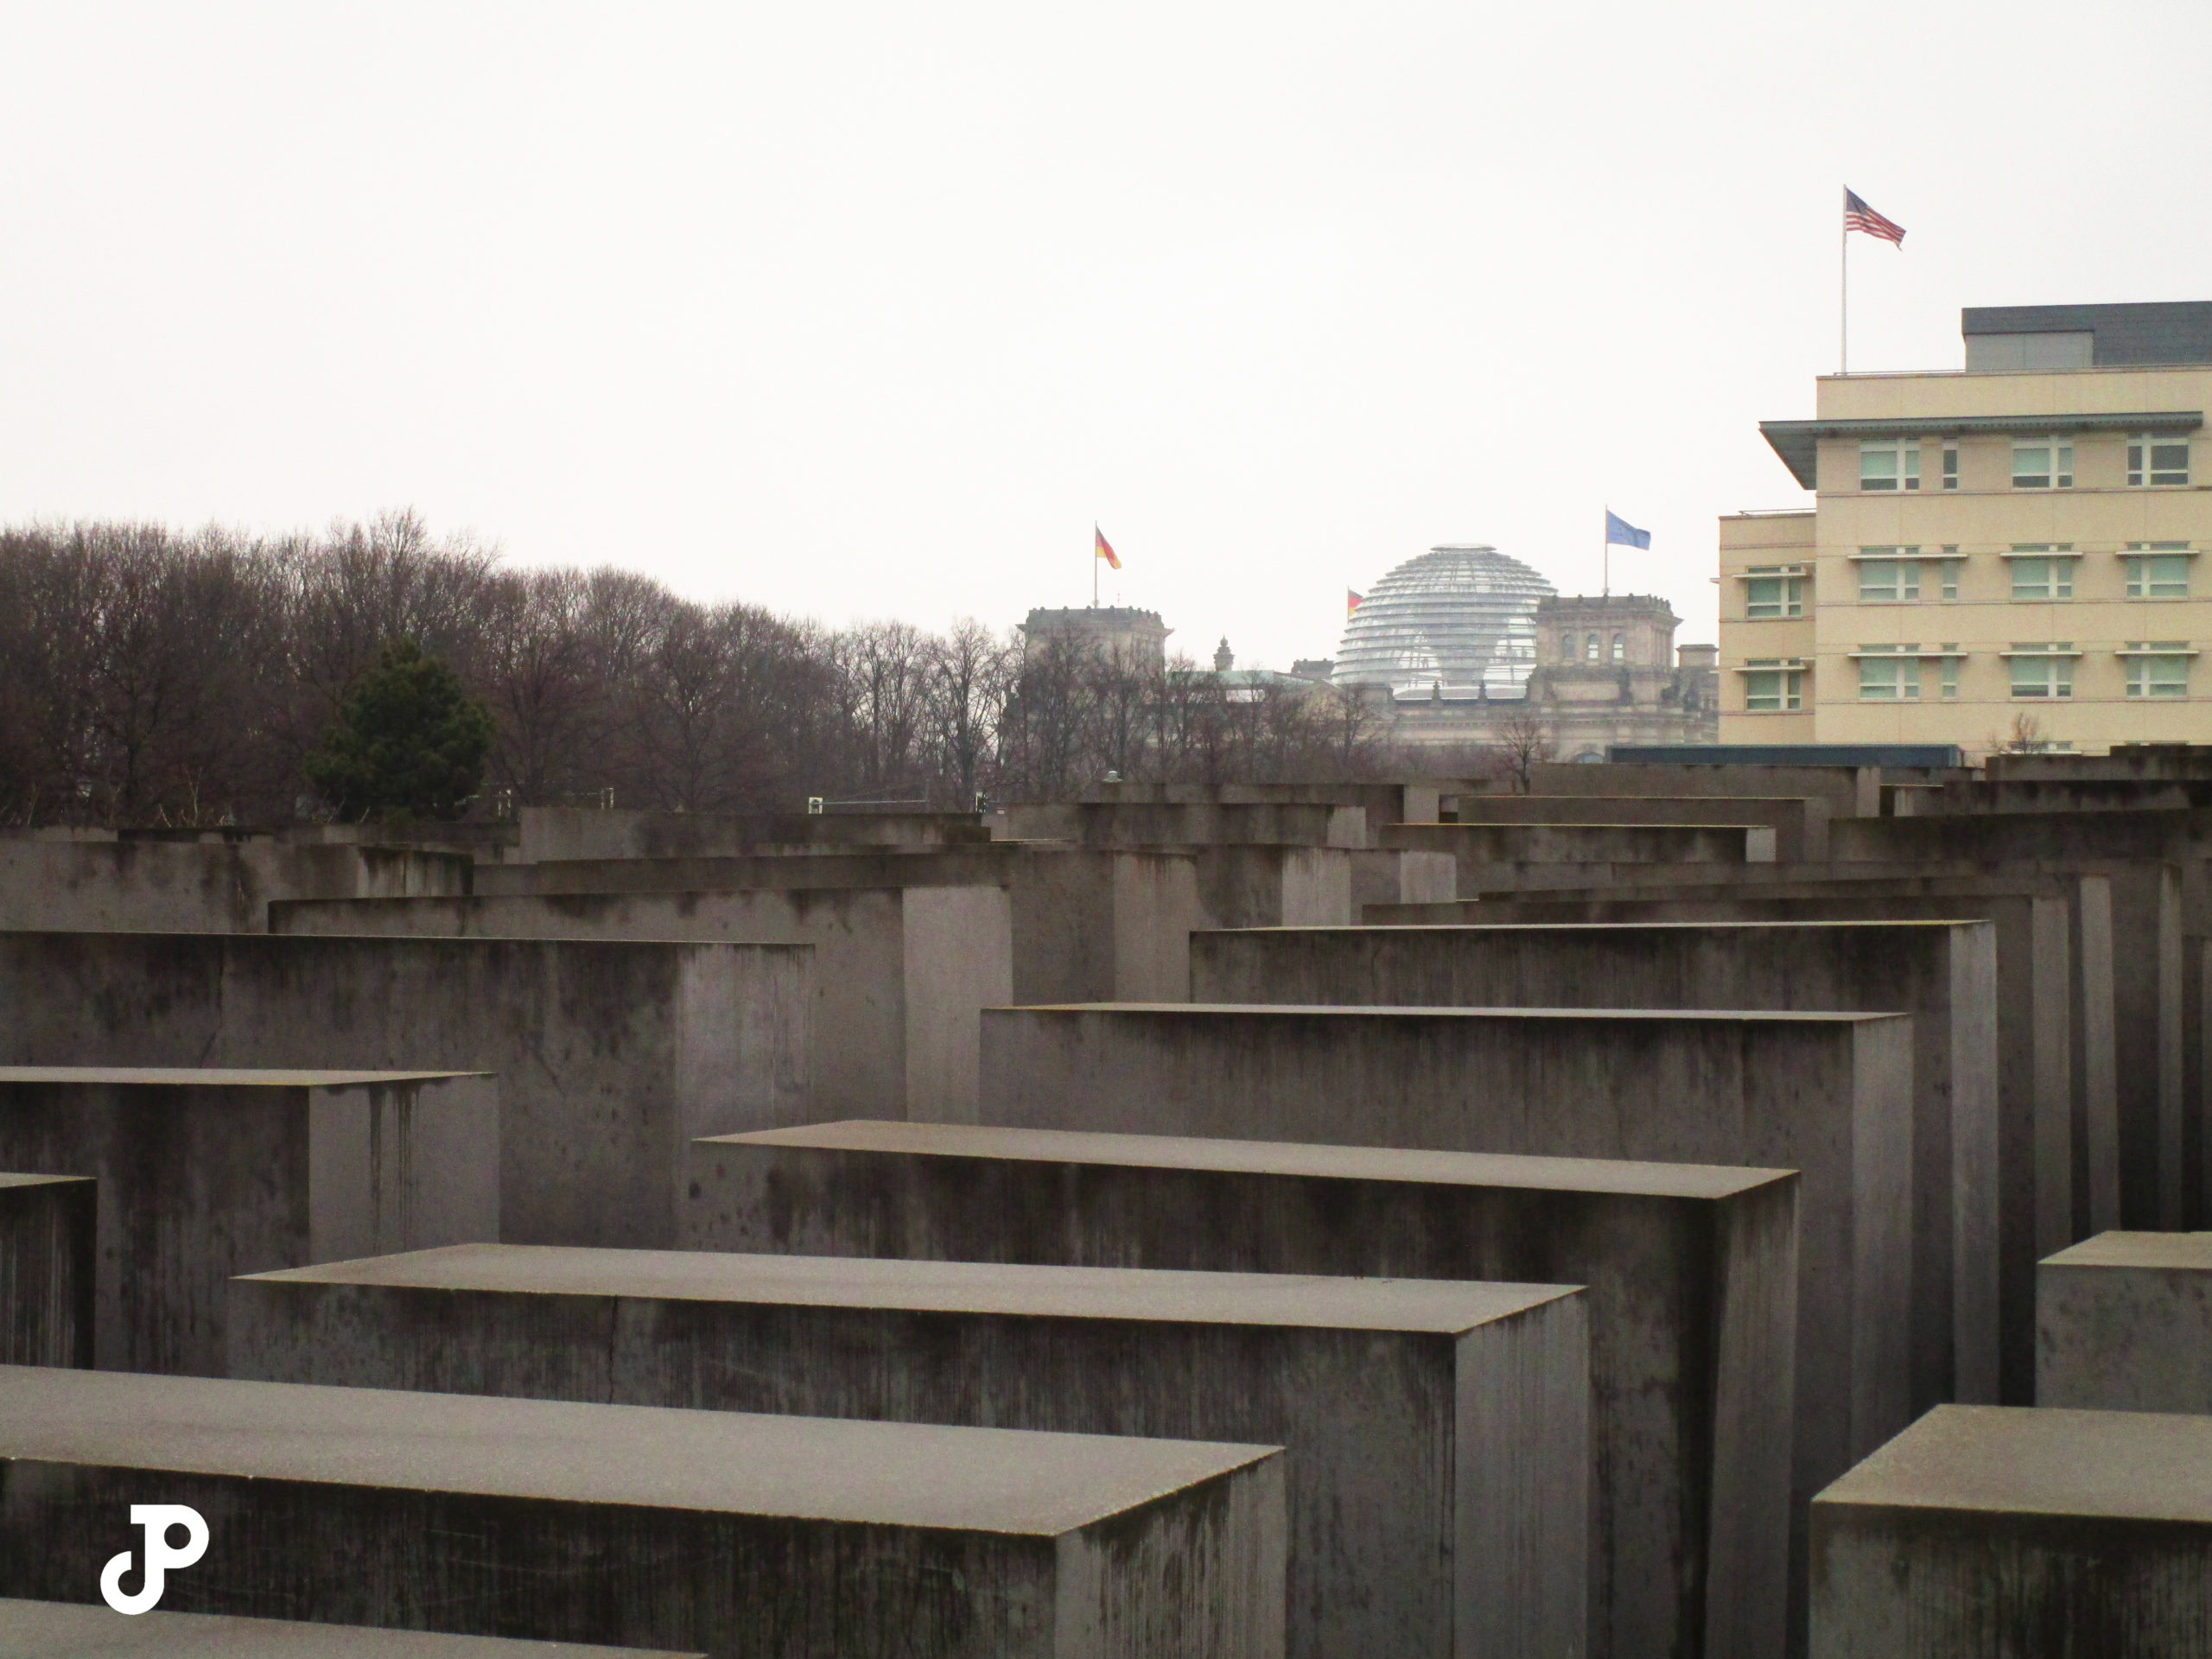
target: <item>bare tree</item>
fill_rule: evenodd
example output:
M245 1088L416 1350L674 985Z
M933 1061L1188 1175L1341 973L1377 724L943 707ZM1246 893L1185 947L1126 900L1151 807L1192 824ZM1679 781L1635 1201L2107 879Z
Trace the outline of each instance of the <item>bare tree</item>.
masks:
M1530 793L1535 767L1552 759L1552 743L1544 722L1539 714L1523 708L1497 723L1486 757L1490 775L1509 785L1514 793Z

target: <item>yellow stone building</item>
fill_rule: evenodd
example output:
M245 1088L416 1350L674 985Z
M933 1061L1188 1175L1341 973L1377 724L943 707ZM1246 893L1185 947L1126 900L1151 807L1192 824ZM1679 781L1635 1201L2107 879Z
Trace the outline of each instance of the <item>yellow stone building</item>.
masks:
M1968 308L1965 372L1828 376L1818 379L1815 420L1763 422L1761 430L1800 485L1815 494L1811 509L1733 515L1719 521L1721 743L1943 743L1979 756L1998 747L2102 752L2114 743L2212 741L2212 667L2199 658L2212 643L2212 458L2200 441L2212 387L2212 302Z

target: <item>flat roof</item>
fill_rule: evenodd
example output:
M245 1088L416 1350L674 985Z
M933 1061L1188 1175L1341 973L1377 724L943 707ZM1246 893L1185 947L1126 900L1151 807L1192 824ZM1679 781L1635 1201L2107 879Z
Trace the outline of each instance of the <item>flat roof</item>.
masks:
M1282 1018L1326 1018L1350 1020L1552 1020L1646 1023L1855 1024L1910 1018L1899 1013L1794 1010L1698 1010L1372 1005L1229 1004L1158 1002L1090 1002L995 1007L985 1011L1033 1013L1084 1013L1191 1018L1214 1016Z
M135 1374L0 1366L0 1459L576 1503L1055 1536L1274 1454L1274 1447Z
M95 1178L86 1176L48 1173L0 1172L0 1189L8 1189L88 1181Z
M0 1084L56 1084L231 1087L321 1087L433 1081L496 1075L488 1071L445 1071L154 1067L50 1066L0 1066Z
M316 1623L160 1611L126 1617L101 1605L0 1599L0 1649L11 1659L705 1659L707 1656Z
M2097 1235L2042 1259L2043 1266L2212 1271L2212 1232L2153 1232L2113 1230Z
M1148 1322L1459 1334L1571 1294L1573 1287L1444 1281L537 1246L465 1244L244 1276L247 1282L333 1284L429 1290L759 1304Z
M1939 1406L1815 1497L1815 1505L2212 1522L2212 1416L1984 1406Z
M899 1155L935 1156L1493 1188L1602 1193L1665 1198L1719 1199L1796 1177L1795 1172L1779 1169L1173 1136L845 1119L827 1123L702 1138L695 1146L756 1145Z

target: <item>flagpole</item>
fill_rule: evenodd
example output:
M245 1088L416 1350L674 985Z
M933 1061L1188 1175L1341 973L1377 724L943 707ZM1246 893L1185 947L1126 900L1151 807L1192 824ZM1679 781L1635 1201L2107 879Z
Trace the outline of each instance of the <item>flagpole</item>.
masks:
M1092 561L1094 581L1094 592L1092 604L1092 608L1097 608L1098 598L1099 577L1097 568L1099 562L1097 552L1097 527L1094 524L1094 543Z
M1602 568L1601 588L1601 597L1610 597L1610 531L1611 516L1609 506L1606 510L1607 516L1604 531L1604 545L1601 554Z
M1847 353L1848 335L1847 315L1847 257L1849 226L1848 211L1843 217L1840 245L1840 375L1847 375Z

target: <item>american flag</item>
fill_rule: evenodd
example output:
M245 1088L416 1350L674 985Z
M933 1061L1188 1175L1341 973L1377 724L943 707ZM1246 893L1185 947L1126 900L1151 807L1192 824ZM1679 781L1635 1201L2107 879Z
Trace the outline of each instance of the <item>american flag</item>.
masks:
M1854 230L1901 246L1905 234L1904 229L1873 209L1847 188L1845 194L1844 222L1846 233Z

